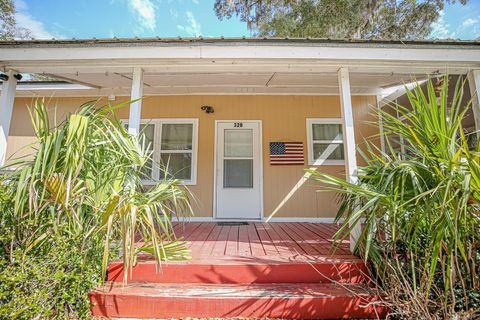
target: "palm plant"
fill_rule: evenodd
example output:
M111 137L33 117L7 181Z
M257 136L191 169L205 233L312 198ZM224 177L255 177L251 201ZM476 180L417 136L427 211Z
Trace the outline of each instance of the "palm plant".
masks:
M371 262L387 292L395 292L396 296L391 298L408 300L417 306L416 316L435 318L448 318L460 310L480 310L478 297L480 292L480 217L479 213L480 189L480 145L473 151L469 150L462 123L469 105L462 105L464 81L458 80L454 95L448 99L448 77L444 77L441 89L437 92L432 81L428 81L425 93L420 86L406 92L410 107L393 103L389 106L393 112L383 109L379 111L386 140L387 150L383 151L371 143L365 142L368 150L362 154L367 164L358 170L358 183L352 185L341 178L311 171L313 178L326 185L326 190L338 192L340 196L340 205L336 221L345 221L336 237L343 237L356 225L363 223L362 231L356 248L364 259ZM395 147L402 141L406 153L401 154ZM401 288L393 290L392 283Z
M153 254L159 266L163 261L188 258L188 251L183 243L174 236L171 220L173 216L181 217L191 214L188 192L178 180L165 178L147 190L142 183L143 169L151 160L151 153L143 138L129 135L123 125L115 116L115 110L126 105L110 106L99 106L94 102L83 105L58 126L52 126L43 100L37 100L31 110L32 124L38 140L34 147L35 151L33 156L14 161L8 166L15 169L9 174L9 183L13 185L14 195L15 242L25 248L25 252L42 245L43 241L60 230L83 237L84 243L94 238L101 238L104 244L102 269L104 274L112 247L120 246L123 257L125 282L128 270L133 266L138 253L145 252Z

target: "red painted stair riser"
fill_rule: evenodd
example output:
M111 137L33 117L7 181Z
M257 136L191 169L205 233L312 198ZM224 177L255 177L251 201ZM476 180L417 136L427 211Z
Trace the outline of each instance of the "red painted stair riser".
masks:
M127 295L109 296L97 292L91 294L90 300L94 305L92 309L94 315L98 315L110 317L159 318L183 318L193 316L200 318L224 318L240 316L254 318L280 318L303 319L315 318L320 319L343 318L347 319L360 318L383 318L386 314L386 308L371 305L364 307L368 302L375 302L376 298L363 299L348 296L315 298L309 297L299 299L262 297L252 298L244 298L166 297L143 296L137 295Z
M366 283L368 271L364 263L358 263L343 263L333 264L329 263L313 264L300 263L296 264L240 265L175 264L164 265L159 270L154 263L139 263L133 268L132 273L128 278L128 282L174 283L202 283L209 284L232 283L309 283L330 282L334 281L344 283ZM111 263L108 270L108 281L123 282L123 263Z

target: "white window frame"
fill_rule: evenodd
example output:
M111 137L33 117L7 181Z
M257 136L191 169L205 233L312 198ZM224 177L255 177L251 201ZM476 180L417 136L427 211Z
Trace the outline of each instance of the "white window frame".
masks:
M141 119L140 124L151 124L155 125L154 130L153 152L152 157L154 163L160 163L160 157L162 152L161 147L161 137L163 124L192 124L193 126L192 150L191 151L192 156L191 171L191 176L189 180L183 180L183 185L196 185L197 181L197 170L198 148L198 118L156 118L152 119ZM160 177L159 167L154 165L152 169L152 177ZM189 150L166 150L162 153L186 153L190 152ZM144 179L143 181L144 185L153 185L157 181ZM128 120L121 119L123 123L128 123Z
M313 124L339 124L342 129L342 134L344 134L343 122L341 118L306 118L307 134L307 141L308 163L310 165L345 165L345 159L339 160L330 159L330 160L325 159L325 160L320 159L316 160L314 159L313 144L316 143L331 144L333 143L338 144L342 144L343 148L345 149L345 141L344 137L340 140L313 140ZM344 149L344 155L345 151Z

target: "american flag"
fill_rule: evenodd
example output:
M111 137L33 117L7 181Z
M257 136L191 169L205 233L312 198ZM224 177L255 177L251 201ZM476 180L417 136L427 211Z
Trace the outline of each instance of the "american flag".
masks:
M303 142L270 142L270 165L304 165Z

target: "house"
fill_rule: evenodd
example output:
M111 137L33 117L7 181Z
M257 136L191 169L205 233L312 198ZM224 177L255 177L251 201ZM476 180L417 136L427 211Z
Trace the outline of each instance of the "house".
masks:
M154 160L167 164L171 174L185 183L195 196L193 222L198 223L189 231L192 242L201 239L205 244L216 227L212 222L221 221L281 222L293 224L281 229L272 228L278 239L265 231L278 252L277 240L282 244L288 238L297 244L310 243L308 237L327 232L313 223L332 223L337 209L335 194L316 192L320 187L309 181L305 168L312 168L354 180L357 166L361 161L356 152L364 139L371 139L382 148L384 142L380 131L367 123L377 121L371 111L386 104L381 100L398 94L405 83L437 74L467 75L471 93L480 92L480 41L393 41L305 39L202 39L154 39L38 40L0 42L0 62L4 71L0 100L0 158L2 162L25 153L24 147L34 141L27 108L35 97L49 97L59 120L84 102L104 97L112 104L134 100L130 107L118 110L118 117L125 121L131 134L144 134L153 147ZM354 316L355 312L321 314L318 308L297 307L295 317ZM50 76L59 81L36 82L19 80L18 73L32 73ZM251 303L249 316L284 316L279 308L277 313L258 313L258 305ZM480 119L479 96L472 93L474 119ZM268 257L265 239L261 239L263 224L255 229L264 252ZM152 179L162 178L162 171L155 168L150 172ZM357 230L351 234L350 246L354 246ZM253 246L250 240L249 256L255 256ZM210 316L206 305L200 316ZM268 278L269 283L288 281ZM239 244L242 231L236 229ZM255 279L246 280L241 283L256 283ZM130 301L130 309L139 301ZM356 316L365 317L369 315L359 312ZM289 232L297 235L299 239L293 239ZM353 305L348 298L344 305ZM142 300L147 311L149 303ZM224 316L220 311L213 316Z

